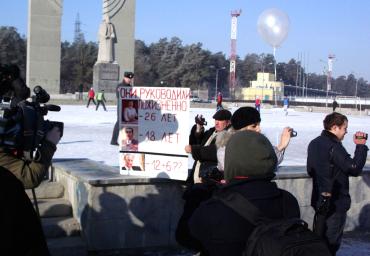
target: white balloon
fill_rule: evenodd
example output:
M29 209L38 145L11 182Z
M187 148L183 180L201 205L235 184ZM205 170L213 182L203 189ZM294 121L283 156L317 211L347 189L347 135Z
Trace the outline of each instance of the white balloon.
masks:
M278 9L273 8L264 11L258 18L257 26L258 32L263 39L274 48L279 47L286 38L288 34L289 26L290 22L287 14Z

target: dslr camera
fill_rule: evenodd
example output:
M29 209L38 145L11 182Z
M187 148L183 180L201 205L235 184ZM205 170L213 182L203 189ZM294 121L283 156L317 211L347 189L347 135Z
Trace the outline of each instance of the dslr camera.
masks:
M64 124L60 122L45 120L44 117L50 111L60 111L60 107L56 105L46 104L50 99L50 95L40 86L36 86L33 91L34 93L30 101L25 100L31 95L29 89L22 79L19 78L19 74L13 74L14 69L20 71L16 65L0 65L0 147L4 147L12 151L22 152L24 157L29 160L33 160L33 155L49 131L55 126L59 128L62 137Z
M207 123L207 122L203 116L204 115L196 115L195 119L195 123L203 126L208 124Z
M295 131L292 127L290 130L290 137L296 137L297 135L297 131Z

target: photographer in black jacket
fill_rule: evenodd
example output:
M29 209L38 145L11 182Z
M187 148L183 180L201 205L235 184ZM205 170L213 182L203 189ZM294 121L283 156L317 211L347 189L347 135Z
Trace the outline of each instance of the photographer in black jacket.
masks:
M183 213L179 220L176 231L176 239L179 244L195 251L203 251L202 246L199 241L192 236L189 231L188 222L194 211L200 204L202 202L210 198L213 192L217 188L219 180L223 179L223 172L218 171L217 166L218 162L217 155L217 149L215 144L217 135L222 131L230 127L231 112L227 110L223 109L216 112L213 117L215 120L215 126L206 131L205 132L204 126L206 122L202 115L196 115L195 120L196 124L192 127L189 139L190 144L185 147L185 151L192 154L195 161L187 180L187 188L183 195L185 201Z
M211 168L216 167L218 162L217 157L217 149L215 144L217 135L220 132L227 129L231 127L231 112L225 109L221 109L214 114L213 118L215 121L215 126L206 131L204 129L204 123L197 119L198 115L196 118L196 124L192 127L191 132L189 138L189 145L185 146L186 153L191 153L193 158L195 161L191 172L188 177L187 181L189 184L200 183L202 182L201 177L203 171L207 171Z
M320 136L311 141L308 147L307 170L313 181L312 189L311 206L315 209L314 227L314 231L326 239L332 255L335 255L340 246L346 219L346 212L350 209L351 199L349 193L349 176L357 176L361 174L363 166L365 165L368 148L365 144L368 136L362 132L356 132L353 137L353 140L356 145L355 153L352 159L341 143L347 131L348 123L347 117L339 113L333 112L325 117L323 122L324 128Z

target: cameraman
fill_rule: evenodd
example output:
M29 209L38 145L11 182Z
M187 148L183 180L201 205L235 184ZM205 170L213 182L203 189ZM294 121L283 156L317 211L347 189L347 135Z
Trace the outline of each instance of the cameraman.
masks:
M14 151L9 149L5 147L0 147L0 165L15 175L24 185L25 189L29 189L37 187L41 183L51 164L52 158L56 150L56 146L61 138L61 132L58 127L54 127L49 131L48 131L38 150L37 156L38 156L36 160L27 160L23 157L21 153L14 154Z
M2 66L0 65L1 70L2 68L1 77L1 82L0 95L4 98L12 99L10 107L13 108L21 101L27 99L30 95L30 90L27 86L24 81L20 76L20 68L16 65L10 65Z
M43 179L51 163L52 157L56 149L56 144L59 142L61 134L58 127L53 127L46 135L39 148L38 159L30 161L16 155L9 149L4 147L0 147L0 203L2 206L0 213L0 224L3 234L0 249L3 255L23 255L46 256L50 255L39 217L24 189L37 187Z
M312 187L311 206L315 209L315 214L313 226L314 231L325 238L333 256L340 247L346 218L346 214L350 207L351 201L349 193L349 176L356 176L360 175L365 164L367 156L368 147L365 145L367 136L364 132L356 132L353 137L353 140L356 145L355 153L352 159L341 142L347 132L348 120L346 116L336 112L333 112L325 117L323 122L324 128L320 136L311 141L308 147L307 166L307 172L312 178L313 183Z

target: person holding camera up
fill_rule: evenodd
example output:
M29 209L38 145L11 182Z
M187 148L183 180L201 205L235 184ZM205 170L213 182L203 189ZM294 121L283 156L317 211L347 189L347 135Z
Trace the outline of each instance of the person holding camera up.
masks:
M0 166L1 166L8 170L20 180L25 188L28 189L36 188L41 182L45 176L51 164L51 160L56 150L56 146L61 138L61 133L58 127L53 127L46 135L40 146L36 155L37 159L27 160L23 157L21 153L14 154L14 151L5 147L0 146Z
M38 159L32 160L26 160L20 155L15 155L13 151L1 145L0 150L0 203L3 207L0 216L0 223L4 236L0 247L3 255L32 255L45 256L50 255L43 232L40 220L33 206L24 189L36 188L44 178L51 164L51 160L56 150L56 144L59 142L61 135L59 128L53 127L46 135L38 150Z
M38 186L44 178L51 164L51 160L56 150L56 145L60 140L62 131L57 126L49 127L58 122L45 122L41 116L46 115L47 110L56 111L60 107L51 105L41 107L39 103L45 103L49 100L49 96L39 85L34 88L35 95L32 102L25 101L30 95L30 91L24 81L17 76L18 67L0 66L0 86L1 110L0 155L0 203L3 207L0 216L0 225L4 234L0 247L3 255L50 255L43 232L39 218L30 200L24 190ZM6 102L11 102L7 107Z
M312 178L313 183L312 187L311 204L315 211L313 227L315 232L325 238L332 255L335 255L340 246L346 219L346 214L350 207L351 201L349 193L349 176L356 176L360 175L366 162L368 148L365 144L367 139L367 134L359 131L354 134L353 141L356 145L355 153L352 159L341 142L346 134L348 125L348 120L346 116L336 112L327 115L323 121L324 129L320 135L309 143L307 161L307 172Z
M218 168L223 171L224 167L224 162L225 148L227 143L230 138L235 132L240 131L248 130L257 132L261 134L261 129L260 125L261 119L260 112L256 109L252 107L246 106L245 107L241 107L234 112L231 118L232 129L225 131L221 132L218 136L216 140L217 151L218 161ZM290 127L284 127L280 137L280 141L278 145L273 147L278 160L277 165L281 163L284 157L285 150L288 146L291 138L296 136L296 132Z
M195 161L192 169L188 176L186 190L182 196L185 201L183 213L179 220L176 231L176 239L178 243L187 248L196 251L202 251L201 243L191 235L189 231L188 222L194 211L200 204L202 202L210 198L214 190L218 188L218 183L223 177L223 172L220 172L217 168L217 151L215 143L217 135L222 131L230 128L230 124L231 112L225 109L221 109L214 114L215 126L206 131L203 126L207 124L202 114L195 117L195 124L192 128L189 138L189 145L185 146L185 151L192 154Z
M205 121L201 116L197 116L195 119L196 124L192 127L190 136L189 137L189 144L185 148L186 153L191 153L193 158L195 161L191 172L188 178L190 184L202 182L202 172L217 166L217 151L215 143L217 135L222 131L230 128L230 124L231 112L225 109L221 109L214 114L213 117L215 121L215 126L204 132L204 127Z

